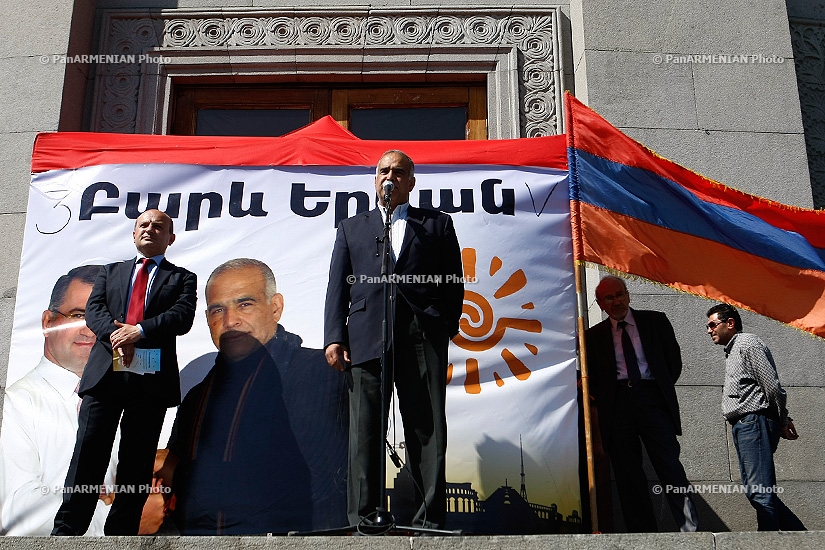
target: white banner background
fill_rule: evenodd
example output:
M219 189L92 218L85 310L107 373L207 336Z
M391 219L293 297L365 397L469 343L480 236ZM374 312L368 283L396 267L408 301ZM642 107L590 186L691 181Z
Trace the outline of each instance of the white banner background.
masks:
M451 189L457 206L462 188L472 192L472 211L452 213L461 248L476 250L476 283L465 286L491 304L493 328L503 318L540 321L539 333L510 326L496 346L474 351L451 344L452 379L448 388L448 482L469 482L483 500L506 482L516 488L520 483L519 437L523 442L524 462L529 502L546 506L554 503L565 518L575 510L581 515L579 495L575 357L575 295L566 172L523 167L418 165L411 203L417 206L421 192L431 189L435 208L439 207L441 189ZM160 193L160 208L165 211L170 193L181 193L180 215L174 219L177 239L167 252L168 260L198 273L198 315L190 333L179 339L179 362L182 366L214 350L205 320L204 286L211 271L222 262L237 257L252 257L266 262L273 270L286 303L281 325L304 338L304 347L322 347L324 298L335 229L336 193L365 192L374 207L373 167L214 167L198 165L131 164L97 166L39 174L32 177L8 371L7 387L35 366L42 354L43 338L40 321L56 278L78 265L119 261L136 255L131 235L134 221L125 215L127 193L140 193L139 210L145 210L149 193ZM192 193L216 192L223 198L219 217L207 218L207 201L201 206L197 230L186 230L187 207ZM228 212L231 182L244 182L242 209L249 209L251 193L262 193L265 216L232 217ZM98 190L94 206L116 207L116 213L94 213L89 220L79 220L81 197L89 185L108 181L119 190L116 198ZM308 211L327 203L324 213L311 217L298 216L290 207L294 183L304 183L307 191L329 191L330 197L307 197L301 202ZM516 378L501 353L507 348L530 371ZM467 361L477 359L479 385L465 386ZM512 191L514 214L490 213L490 200L500 207ZM524 277L496 297L496 292L520 269ZM482 196L482 182L493 179L502 182L487 189L486 202ZM465 306L478 311L478 304L466 299ZM485 342L493 333L469 339ZM349 201L349 215L355 214L355 202Z

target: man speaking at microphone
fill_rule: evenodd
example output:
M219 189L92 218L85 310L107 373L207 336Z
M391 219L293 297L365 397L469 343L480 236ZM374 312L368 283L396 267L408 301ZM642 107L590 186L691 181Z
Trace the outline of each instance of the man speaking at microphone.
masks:
M384 480L380 476L385 434L381 434L382 416L387 414L387 403L381 403L382 341L384 314L384 281L391 280L388 319L387 384L394 380L403 422L408 465L416 486L416 513L411 522L414 526L442 529L446 521L445 460L447 442L445 405L449 339L457 333L464 295L460 249L450 215L412 207L407 203L415 183L413 159L401 151L391 150L383 154L376 168L375 188L379 198L377 208L340 222L332 255L325 310L325 352L328 364L341 371L351 368L348 498L348 517L351 524L371 521L376 510L387 505L379 501ZM382 277L383 235L389 206L391 218L390 241L392 262L386 276Z

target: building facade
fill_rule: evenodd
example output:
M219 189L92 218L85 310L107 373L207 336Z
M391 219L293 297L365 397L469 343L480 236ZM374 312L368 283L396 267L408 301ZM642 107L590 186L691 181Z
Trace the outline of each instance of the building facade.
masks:
M347 126L351 109L395 103L466 104L469 113L468 136L495 139L563 133L562 91L569 90L615 125L656 152L726 185L791 205L825 207L825 100L825 2L777 1L708 3L704 2L559 1L529 0L505 6L493 0L428 2L389 0L368 4L355 0L320 0L309 5L264 0L9 0L2 25L0 105L0 149L5 168L0 178L0 231L6 244L0 252L0 381L5 381L30 175L31 148L38 131L89 131L131 133L192 133L199 111L237 100L263 108L289 105L307 107L313 120L328 113ZM683 420L682 455L689 479L696 484L725 484L739 479L736 455L719 407L723 374L723 353L712 345L703 328L709 302L640 281L629 282L635 307L666 310L676 329L686 365L678 388ZM810 529L825 529L825 464L819 454L825 446L825 343L770 320L745 314L745 328L760 335L773 350L801 439L780 444L775 461L784 499ZM696 495L705 530L755 530L755 516L743 495L706 493ZM673 528L665 502L660 505L662 528ZM260 90L277 90L276 99L260 100ZM601 319L591 297L591 323ZM588 277L591 289L599 275L592 271Z

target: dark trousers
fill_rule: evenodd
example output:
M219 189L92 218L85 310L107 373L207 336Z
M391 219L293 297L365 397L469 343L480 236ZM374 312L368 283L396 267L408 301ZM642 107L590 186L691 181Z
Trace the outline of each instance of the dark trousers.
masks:
M449 338L442 334L426 334L411 312L402 310L397 315L391 353L394 377L404 429L407 463L416 486L416 512L413 518L413 525L431 528L443 528L446 520L446 494L445 461L447 438L446 414L445 410L447 353ZM348 519L353 525L370 516L380 504L385 508L387 503L379 503L381 486L386 481L380 478L380 461L385 450L385 434L381 434L381 416L388 408L381 403L381 366L379 360L353 366L351 371L353 382L350 392L350 429L348 495Z
M642 381L632 388L621 382L617 385L613 415L613 430L608 451L614 472L623 515L628 532L657 532L657 527L646 475L644 474L641 445L643 443L675 520L681 531L695 531L699 522L695 507L687 492L682 489L690 486L679 458L680 450L675 428L661 393L655 381Z
M84 395L81 404L77 440L65 483L67 490L56 516L52 535L81 536L87 531L93 517L99 493L92 489L103 484L119 423L121 431L116 478L116 493L104 527L105 535L137 535L142 511L152 483L153 469L157 446L167 407L155 401L130 395L128 378L139 376L129 373L114 373L117 377L118 390Z

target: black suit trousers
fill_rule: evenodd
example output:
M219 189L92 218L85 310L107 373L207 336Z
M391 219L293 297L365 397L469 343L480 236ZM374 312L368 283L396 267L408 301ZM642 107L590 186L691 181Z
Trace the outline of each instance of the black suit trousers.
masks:
M643 469L641 443L643 443L677 524L680 530L695 530L698 522L695 508L686 490L690 485L683 467L679 459L680 449L675 427L668 412L666 403L655 381L641 381L633 389L621 384L616 389L614 414L608 451L614 471L618 493L626 526L627 532L657 532L657 526L646 474Z
M105 535L138 535L142 510L151 488L156 450L167 407L161 401L143 396L133 388L142 384L141 375L110 371L101 385L83 396L80 410L77 440L65 483L67 490L56 516L53 535L81 536L87 531L94 513L99 493L93 489L103 483L116 436L117 428L120 423L121 433L116 476L116 493L104 527Z
M401 297L397 308L391 348L388 354L390 375L387 379L387 384L394 378L403 423L408 467L416 486L415 503L416 511L412 521L413 525L431 528L443 528L446 520L446 492L445 461L447 441L446 404L446 373L449 338L446 334L431 334L424 331L419 321ZM351 373L353 382L350 392L350 426L348 500L348 517L351 524L356 524L363 518L369 518L379 505L381 486L386 481L380 478L380 461L385 450L385 437L381 432L381 415L386 413L388 403L381 404L381 363L377 360L353 366ZM391 386L386 393L388 400L391 393Z

